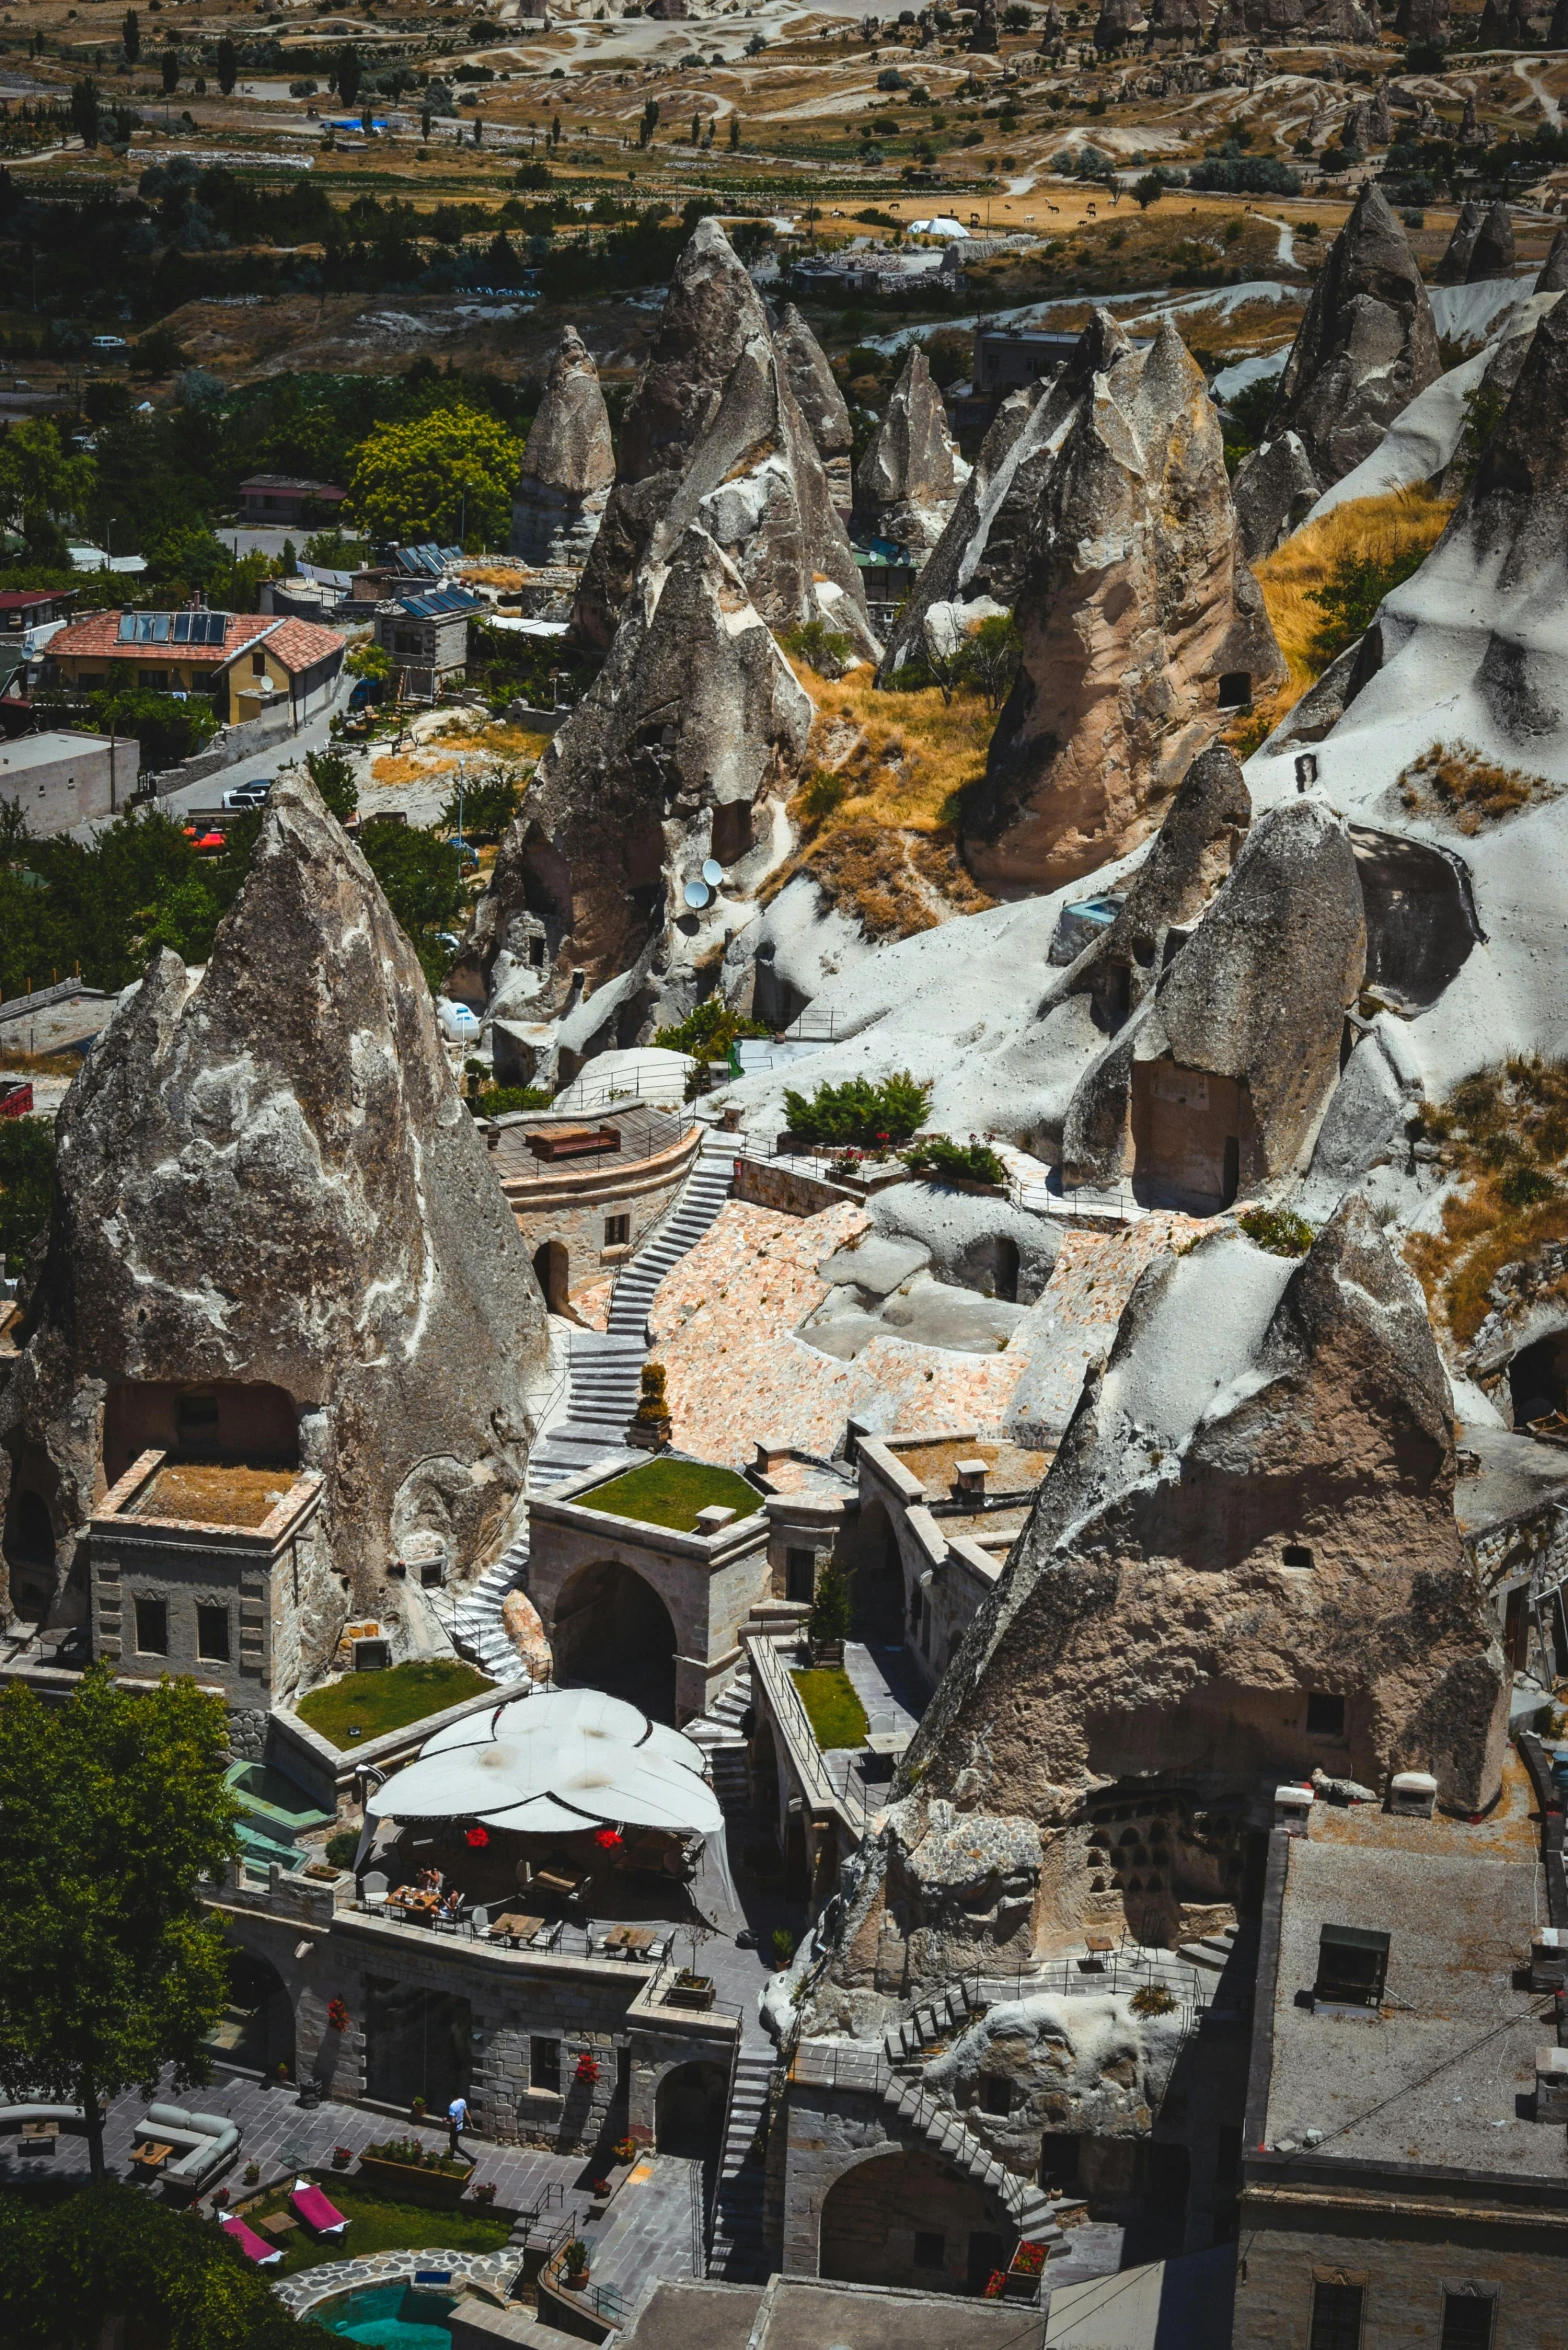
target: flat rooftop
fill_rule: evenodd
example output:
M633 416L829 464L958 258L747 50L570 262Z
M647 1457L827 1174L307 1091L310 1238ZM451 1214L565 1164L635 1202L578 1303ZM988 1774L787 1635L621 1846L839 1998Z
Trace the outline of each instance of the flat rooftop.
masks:
M1325 2134L1310 2156L1315 2170L1329 2163L1458 2167L1498 2177L1568 2184L1568 2149L1563 2130L1529 2119L1536 2047L1554 2038L1550 1998L1514 1988L1514 1974L1528 1959L1532 1929L1547 1913L1543 1873L1534 1855L1509 1849L1509 1838L1443 1821L1396 1820L1368 1807L1342 1813L1316 1806L1310 1836L1288 1844L1264 2143L1272 2149L1313 2129ZM1310 2002L1325 1924L1375 1930L1390 1936L1386 1988L1380 2012L1314 2014Z
M1026 1450L1005 1439L953 1436L904 1438L896 1435L884 1440L888 1448L912 1474L920 1478L930 1501L952 1499L958 1491L957 1464L960 1460L983 1459L988 1464L987 1493L1019 1492L1033 1493L1047 1473L1055 1454L1047 1450Z
M679 1145L694 1130L692 1118L673 1116L647 1104L631 1101L591 1112L525 1113L501 1127L492 1163L503 1184L512 1187L520 1183L559 1184L563 1177L630 1168ZM528 1136L572 1129L595 1129L612 1128L617 1134L617 1147L551 1160L537 1156L530 1147Z
M605 1484L568 1497L578 1506L611 1516L684 1533L698 1532L697 1512L713 1506L735 1509L736 1523L762 1510L765 1497L734 1471L716 1465L664 1456L610 1480Z
M1455 1515L1462 1535L1469 1538L1568 1497L1568 1447L1507 1430L1478 1424L1460 1426L1456 1432L1460 1469L1454 1492Z
M319 1493L322 1481L318 1473L269 1464L174 1461L153 1449L142 1454L94 1508L94 1521L265 1532L269 1540L306 1509Z
M740 2287L712 2281L656 2282L617 2339L625 2350L775 2350L944 2350L1012 2350L1021 2341L1040 2338L1040 2318L1012 2304L775 2274L766 2287Z
M0 774L16 774L41 767L63 764L74 756L84 758L111 747L111 738L97 733L52 730L12 738L0 743ZM135 755L133 745L121 736L118 748L127 755L127 766Z

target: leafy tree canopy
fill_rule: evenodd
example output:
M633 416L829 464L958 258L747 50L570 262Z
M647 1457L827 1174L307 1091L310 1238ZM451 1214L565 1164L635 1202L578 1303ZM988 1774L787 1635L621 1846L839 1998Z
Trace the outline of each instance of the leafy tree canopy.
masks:
M480 548L502 542L509 527L511 502L524 444L494 418L471 409L452 408L406 424L390 424L373 431L360 449L348 493L355 520L377 541L409 541L432 537L454 544L461 530L465 542Z

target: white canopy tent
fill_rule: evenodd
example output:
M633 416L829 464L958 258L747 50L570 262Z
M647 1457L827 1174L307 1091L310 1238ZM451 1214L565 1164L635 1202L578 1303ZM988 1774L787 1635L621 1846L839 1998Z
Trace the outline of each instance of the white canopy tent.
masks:
M718 1873L729 1906L737 1907L727 1859L724 1816L705 1775L703 1751L694 1742L603 1691L543 1691L464 1718L433 1734L416 1761L376 1788L366 1802L366 1842L379 1820L468 1818L500 1830L532 1834L559 1834L603 1827L643 1827L699 1836Z

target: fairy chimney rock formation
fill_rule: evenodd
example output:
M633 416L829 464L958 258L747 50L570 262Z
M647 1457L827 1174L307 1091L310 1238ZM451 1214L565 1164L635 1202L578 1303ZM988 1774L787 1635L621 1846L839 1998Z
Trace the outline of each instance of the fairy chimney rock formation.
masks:
M1492 206L1482 222L1471 251L1465 274L1466 282L1470 283L1511 274L1515 264L1515 242L1511 219L1507 206L1499 201Z
M1243 554L1249 563L1261 562L1301 525L1322 492L1298 433L1285 429L1259 445L1239 466L1232 487Z
M1063 1948L1088 1928L1179 1941L1186 1905L1236 1900L1246 1862L1245 1814L1259 1784L1301 1777L1312 1763L1381 1791L1399 1769L1431 1770L1443 1803L1465 1813L1486 1807L1499 1789L1510 1681L1454 1517L1455 1453L1448 1387L1419 1293L1364 1201L1352 1195L1298 1261L1264 1253L1228 1226L1153 1264L1137 1282L1104 1370L1093 1371L1023 1534L940 1683L904 1767L905 1811L960 1806L976 1842L993 1819L1012 1840L1031 1824L1042 1838L1036 1949ZM1132 1872L1098 1816L1115 1803L1161 1812L1162 1861ZM898 1930L891 1855L874 1852L856 1903L863 1929ZM1321 1735L1307 1740L1309 1695Z
M545 395L528 437L513 501L510 554L531 565L581 565L593 543L616 470L608 413L592 357L573 327L565 327L551 356Z
M1403 230L1377 186L1368 184L1328 252L1280 381L1265 438L1293 430L1321 489L1332 486L1378 447L1390 423L1443 371L1437 337L1424 282Z
M97 1501L147 1447L318 1471L324 1481L315 1571L301 1577L301 1665L307 1676L330 1661L346 1611L397 1623L400 1587L381 1580L399 1555L441 1556L458 1582L497 1540L523 1484L531 1429L527 1396L545 1361L545 1313L525 1250L476 1127L455 1092L422 970L369 868L304 779L275 784L246 879L198 976L165 948L99 1040L59 1115L59 1189L46 1260L23 1322L22 1355L0 1399L0 1465L46 1506L56 1539L56 1618L82 1615L83 1531Z
M1568 291L1568 226L1557 231L1534 289L1538 293Z
M615 481L577 600L575 621L592 642L607 647L653 527L679 483L695 443L713 415L723 384L749 338L768 332L761 298L716 218L701 221L677 261L653 346L634 386L621 424Z
M862 584L807 420L790 385L787 359L773 336L761 299L716 219L701 221L678 260L652 351L634 387L620 433L616 479L573 607L575 626L591 643L608 647L642 566L666 564L694 521L712 536L737 566L752 601L770 627L781 631L821 618L849 634L862 652L875 655Z
M584 977L592 994L616 981L623 1042L631 1043L651 1006L725 936L725 911L716 904L700 919L684 906L683 891L710 857L725 867L727 898L753 890L791 845L783 804L797 781L813 710L731 563L708 532L693 522L667 565L646 564L607 661L588 693L546 749L502 847L476 914L472 944L489 986L492 1011L528 1004L532 1019L557 1014ZM544 972L530 972L524 929L533 934L542 918L547 945Z
M776 331L776 340L791 390L815 442L836 512L847 518L853 505L852 450L853 429L845 400L822 347L797 308L792 304L786 306Z
M1303 1163L1337 1073L1345 1017L1365 978L1366 926L1356 862L1343 824L1318 802L1297 800L1275 809L1253 827L1228 879L1194 933L1172 958L1148 998L1079 1081L1067 1113L1062 1148L1065 1179L1074 1184L1129 1174L1142 1197L1197 1213L1214 1213Z
M1447 247L1434 273L1433 282L1442 285L1461 284L1466 282L1471 257L1482 226L1484 216L1479 206L1467 199L1459 211Z
M1224 463L1221 427L1201 371L1167 320L1148 349L1134 350L1106 314L1097 313L1049 397L1067 401L1029 534L1026 583L1016 609L1024 646L1019 673L992 740L986 777L967 797L961 826L966 863L992 893L1013 896L1052 889L1133 848L1152 830L1193 758L1214 739L1230 712L1282 678L1284 667L1255 582L1242 556Z
M923 553L936 547L968 472L952 440L943 403L922 348L916 343L911 349L875 435L863 455L855 477L856 512L875 534Z

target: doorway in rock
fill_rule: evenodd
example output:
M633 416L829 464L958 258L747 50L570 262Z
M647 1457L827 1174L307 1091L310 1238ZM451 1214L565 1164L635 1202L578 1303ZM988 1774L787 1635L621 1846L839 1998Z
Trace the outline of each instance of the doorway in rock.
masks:
M982 2294L993 2271L1005 2267L1018 2238L1006 2230L1005 2215L982 2189L920 2150L880 2154L844 2172L829 2190L822 2207L818 2267L821 2276L850 2282L963 2294Z
M566 1310L569 1296L569 1254L564 1242L552 1239L541 1243L533 1255L533 1269L548 1312L560 1314Z
M295 2059L295 2020L291 2001L277 1968L268 1959L231 1943L226 1950L229 1981L224 2011L203 2045L215 2063L262 2076L274 2075L281 2063L293 2078Z
M1518 1432L1528 1432L1533 1425L1562 1418L1568 1414L1568 1332L1557 1332L1530 1344L1514 1357L1509 1367L1508 1377L1513 1426Z
M662 2077L656 2091L655 2131L657 2151L714 2165L721 2147L728 2100L729 2076L726 2065L708 2060L695 2060L676 2066Z
M654 1720L675 1724L675 1627L664 1602L648 1581L621 1563L613 1560L583 1566L565 1580L556 1599L550 1631L557 1681L564 1686L582 1685L602 1689L639 1707Z

